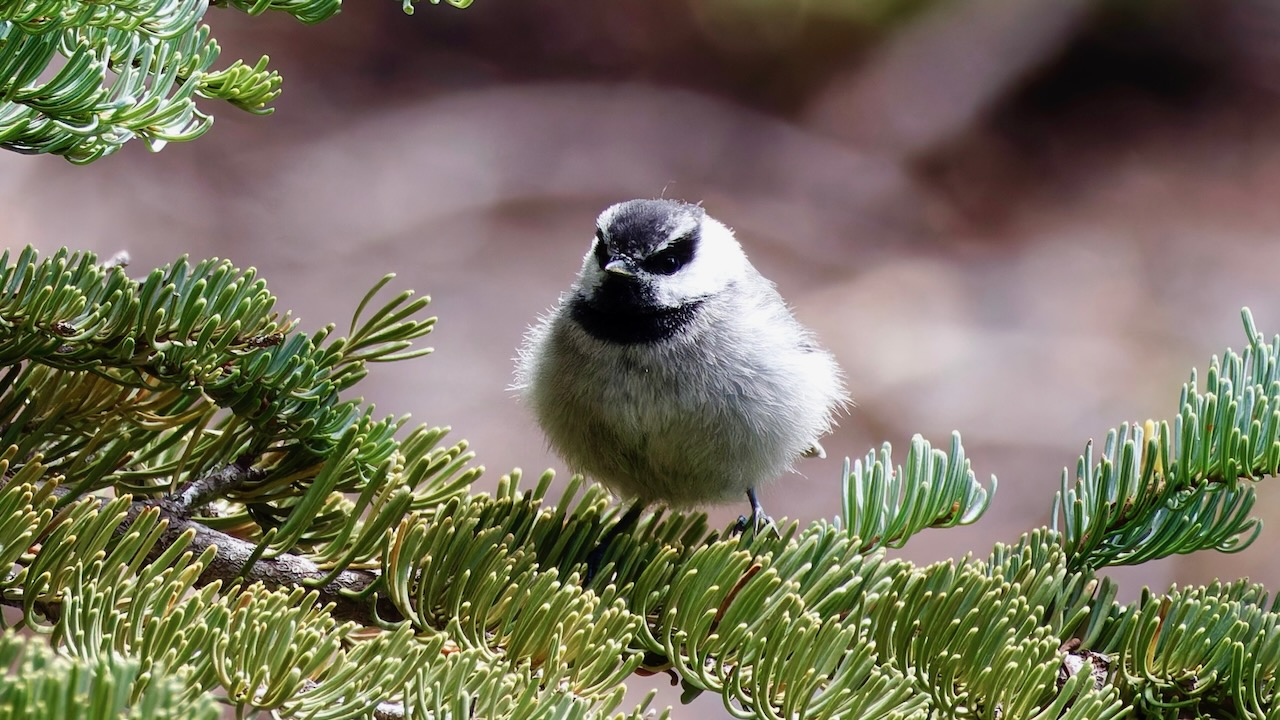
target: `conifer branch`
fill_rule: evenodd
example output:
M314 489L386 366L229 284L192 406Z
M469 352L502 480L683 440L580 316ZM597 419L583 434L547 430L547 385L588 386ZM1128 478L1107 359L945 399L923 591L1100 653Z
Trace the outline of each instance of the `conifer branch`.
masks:
M1092 440L1077 462L1073 478L1065 468L1053 506L1053 528L1060 528L1073 566L1095 569L1108 565L1133 564L1171 555L1209 549L1232 553L1248 547L1261 533L1261 521L1250 513L1257 493L1251 481L1280 474L1280 335L1268 343L1257 330L1249 308L1242 309L1242 318L1249 344L1241 355L1231 350L1211 360L1203 392L1195 370L1181 392L1174 422L1127 423L1109 432L1097 458Z
M251 65L237 59L222 70L214 69L221 49L203 20L210 6L228 6L256 15L268 10L282 11L308 24L322 21L339 12L340 0L222 0L212 3L183 0L105 0L88 4L80 0L25 0L0 3L0 148L28 154L43 153L59 155L74 163L87 163L118 151L129 140L140 139L157 152L171 142L189 141L201 136L212 126L213 116L197 107L197 99L215 100L254 114L271 114L270 104L281 94L282 77L268 68L269 58L265 55ZM411 13L416 0L401 0L406 13ZM449 5L465 7L471 0L450 0Z
M233 463L181 485L177 491L167 498L167 509L180 518L188 519L211 502L253 480L260 480L266 476L266 471L252 466L252 457L245 455Z
M262 557L258 544L226 534L187 517L167 499L133 501L121 530L150 508L158 508L162 519L167 522L158 543L148 556L148 560L154 560L186 533L192 533L189 550L198 554L211 547L217 547L217 553L204 569L196 584L202 586L218 581L226 584L236 580L251 584L258 583L269 589L313 588L318 592L320 604L333 604L331 614L335 619L373 626L377 618L393 623L401 619L394 606L384 600L374 604L357 596L367 592L379 579L379 573L371 570L345 569L335 575L304 556L282 553L273 557ZM224 478L235 473L223 473L218 476Z
M1175 423L1128 426L1108 440L1098 463L1087 455L1058 500L1064 531L1039 528L981 560L968 558L921 567L883 554L923 529L971 522L987 508L994 486L979 485L955 435L949 455L916 438L901 467L886 445L843 473L844 514L830 522L782 523L779 533L740 537L709 531L704 515L657 511L617 530L621 512L601 488L576 477L560 499L549 498L550 472L525 488L517 472L503 478L493 494L471 494L466 446L436 447L446 430L420 427L399 438L400 421L374 422L368 409L337 396L363 376L365 363L416 356L410 343L431 327L407 293L352 323L349 339L300 334L274 316L265 286L223 263L178 264L137 283L84 257L62 253L40 264L29 251L12 267L0 256L0 562L0 597L74 663L137 661L137 680L112 687L137 697L158 667L171 669L186 702L216 698L239 712L325 720L481 717L611 718L633 673L667 671L678 677L688 696L715 691L743 718L945 716L1104 720L1195 704L1201 717L1254 718L1275 714L1274 668L1280 667L1280 613L1261 588L1240 583L1145 594L1137 603L1119 604L1115 582L1094 576L1099 566L1203 549L1238 550L1256 535L1251 483L1280 469L1280 339L1265 345L1246 314L1249 350L1211 365L1207 393L1187 384ZM21 678L0 680L0 703L32 688ZM612 538L589 579L583 573L603 537Z
M215 547L216 552L204 567L194 585L201 587L217 582L225 585L233 582L258 583L269 589L314 588L321 604L332 604L331 614L335 619L354 622L364 626L399 622L404 618L392 603L384 599L375 602L363 599L380 579L380 573L372 570L346 569L335 574L303 556L286 553L263 558L259 545L211 528L189 515L196 504L184 504L181 491L177 496L132 501L113 531L116 537L124 536L143 513L156 513L163 522L157 541L147 553L146 560L155 561L179 543L197 556ZM185 486L187 496L197 499L215 485L228 486L253 474L241 462L220 469ZM23 600L0 596L0 603L23 608ZM65 497L69 494L67 488L53 489L52 496ZM99 504L105 508L109 501L98 497Z

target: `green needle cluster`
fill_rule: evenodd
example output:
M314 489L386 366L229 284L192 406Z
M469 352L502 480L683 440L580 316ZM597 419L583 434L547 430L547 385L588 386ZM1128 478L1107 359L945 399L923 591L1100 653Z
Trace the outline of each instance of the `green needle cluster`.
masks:
M30 249L0 256L0 601L14 626L0 634L0 664L18 670L0 679L0 718L110 717L212 717L225 708L243 718L641 718L650 702L624 709L624 692L640 675L666 674L683 686L685 699L712 692L739 718L1276 718L1278 608L1262 587L1241 582L1152 592L1127 605L1100 569L1192 551L1237 551L1256 539L1261 523L1250 513L1258 480L1275 475L1280 457L1280 338L1266 343L1245 311L1248 348L1213 360L1202 389L1193 372L1172 421L1125 425L1110 432L1099 454L1090 445L1056 496L1055 527L1035 528L990 554L921 566L888 555L922 530L972 523L993 503L995 483L978 484L957 433L945 453L916 436L901 466L887 444L846 466L830 490L843 503L839 517L744 534L708 528L706 515L656 510L618 531L625 514L601 488L576 477L554 498L550 471L529 482L513 471L490 493L472 492L479 469L463 442L445 443L446 430L375 417L372 408L347 396L374 362L414 359L434 323L411 293L387 294L388 275L365 295L342 338L331 327L301 333L255 273L220 261L178 261L138 279L87 254L64 251L42 258Z

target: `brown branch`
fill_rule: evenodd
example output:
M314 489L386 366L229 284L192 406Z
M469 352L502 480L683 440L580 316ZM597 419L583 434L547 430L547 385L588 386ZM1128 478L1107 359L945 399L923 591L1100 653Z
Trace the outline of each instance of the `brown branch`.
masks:
M270 558L260 558L246 569L246 565L253 557L257 544L215 530L182 515L167 498L133 503L119 532L150 507L158 507L167 525L159 540L148 555L148 560L154 560L189 530L195 531L189 549L198 554L211 546L217 546L217 553L197 580L197 586L240 578L250 583L260 582L269 589L301 587L312 587L318 591L320 604L333 603L332 616L341 621L349 620L365 625L375 625L375 606L370 602L347 595L366 590L380 578L380 573L368 570L344 570L331 581L319 586L314 585L330 574L306 558L289 552ZM398 621L404 619L391 603L383 597L376 605L377 618L386 621Z
M152 508L158 509L167 526L148 554L147 560L155 560L190 530L194 534L188 549L198 555L210 546L217 546L216 554L197 580L197 586L204 586L216 581L230 582L238 578L250 583L259 582L269 589L304 587L316 589L320 604L333 604L331 615L339 621L351 621L368 626L378 624L374 621L397 622L405 619L388 599L382 598L375 603L349 596L365 591L380 579L380 572L348 568L323 585L316 585L330 573L303 556L287 553L269 558L259 558L246 568L254 556L257 544L210 528L190 517L194 510L213 499L218 491L225 491L254 477L257 471L243 457L236 462L185 485L171 496L133 501L124 519L115 531L116 536L122 536L142 512ZM18 605L22 604L0 596L0 604ZM66 495L66 488L56 488L55 494ZM98 498L105 505L107 499Z
M315 585L330 574L307 558L287 553L271 558L259 558L246 568L254 556L256 544L210 528L191 518L193 512L226 491L260 475L261 471L251 467L251 459L243 457L236 462L186 484L169 496L134 501L114 533L118 537L124 535L140 514L153 508L158 509L166 525L159 539L148 553L147 560L154 561L189 531L195 533L187 549L198 555L210 546L217 546L216 554L196 581L197 586L240 578L250 583L259 582L269 589L308 587L317 590L320 605L332 604L331 616L340 621L351 621L368 626L375 624L375 619L387 622L402 621L403 617L389 600L382 598L375 603L351 597L348 593L365 591L380 579L380 572L346 569L325 585ZM373 711L374 720L404 720L404 704L395 702L380 702ZM47 617L55 617L59 610L56 603L39 603ZM22 606L21 600L0 596L0 605ZM54 492L58 495L67 495L67 489L59 487ZM103 505L108 500L98 498Z
M189 549L198 554L211 546L216 546L217 552L197 581L201 587L215 581L230 581L239 577L249 583L259 582L269 589L311 587L318 591L320 604L333 604L332 617L342 621L353 621L366 626L376 624L373 603L349 595L366 590L381 577L379 573L366 570L345 570L324 585L316 585L329 574L306 557L289 553L253 560L257 544L210 528L191 518L195 511L247 482L265 476L265 471L252 465L254 459L246 454L232 463L185 484L168 497L133 502L122 528L148 508L158 507L167 525L160 539L148 554L148 560L154 560L189 530L195 532ZM400 620L403 616L384 598L376 607L378 618L390 621Z
M245 455L241 457L234 463L227 465L204 476L185 483L167 498L170 509L183 518L190 518L199 510L214 500L252 480L257 480L266 476L266 470L252 467L253 457Z

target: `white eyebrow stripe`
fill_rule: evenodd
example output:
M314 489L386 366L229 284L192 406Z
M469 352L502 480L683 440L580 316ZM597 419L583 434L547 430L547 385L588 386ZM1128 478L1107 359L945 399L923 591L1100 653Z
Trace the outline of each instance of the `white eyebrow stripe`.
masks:
M663 250L673 243L686 237L693 231L697 229L699 223L695 221L693 222L685 222L675 228L668 236L668 237L655 247L654 252L658 252Z

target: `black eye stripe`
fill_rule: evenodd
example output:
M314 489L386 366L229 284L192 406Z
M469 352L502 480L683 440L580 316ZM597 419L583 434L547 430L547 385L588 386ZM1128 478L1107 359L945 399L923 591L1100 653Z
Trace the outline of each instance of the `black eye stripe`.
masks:
M692 259L695 247L692 235L687 235L671 242L664 249L649 256L643 263L643 267L650 272L661 274L672 274L687 265Z

